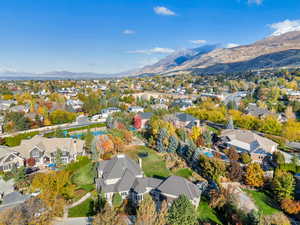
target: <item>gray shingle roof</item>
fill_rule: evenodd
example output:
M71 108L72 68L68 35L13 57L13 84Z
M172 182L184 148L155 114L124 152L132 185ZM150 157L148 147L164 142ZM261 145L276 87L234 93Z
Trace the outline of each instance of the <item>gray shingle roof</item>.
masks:
M165 180L158 188L159 192L160 190L162 194L168 194L173 195L177 197L181 195L185 195L187 197L191 200L200 197L201 194L199 190L196 185L192 183L186 179L178 176L171 176Z
M120 178L123 176L126 169L130 171L133 175L134 177L138 175L141 175L142 173L141 169L138 164L131 159L127 156L123 155L120 155L113 158L113 159L101 162L100 161L100 166L103 162L104 164L105 165L99 168L103 168L103 179L111 179Z
M176 115L177 119L183 122L188 122L197 120L196 118L189 114L185 113L177 113Z

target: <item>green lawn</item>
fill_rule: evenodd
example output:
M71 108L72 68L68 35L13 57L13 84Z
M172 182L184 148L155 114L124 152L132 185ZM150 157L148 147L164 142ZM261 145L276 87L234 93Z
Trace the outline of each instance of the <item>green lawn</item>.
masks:
M200 202L200 204L197 209L197 211L198 219L202 222L207 222L215 224L219 224L222 225L222 223L219 219L214 209L210 208L208 202L204 199L202 198Z
M192 175L192 170L188 168L181 168L183 169L178 169L175 173L174 175L183 177L187 179L191 177Z
M248 195L252 197L257 207L258 207L260 212L264 215L271 215L280 212L280 210L276 207L277 203L271 198L263 192L259 191L251 190L245 190L247 189L243 190L248 193Z
M68 214L69 217L84 217L93 216L95 215L94 208L94 201L90 198L89 198L79 205L75 207L69 209Z
M139 153L143 153L147 152L148 156L142 159L142 164L143 170L146 176L151 177L156 177L165 178L171 175L171 173L169 169L167 169L164 161L160 155L155 151L149 148L141 146L138 146L125 152L128 156L136 160L137 160L138 156Z
M93 164L94 163L90 162L89 163L85 165L74 171L74 173L72 177L72 182L78 186L84 189L86 189L87 186L85 185L90 185L94 183L94 173L95 173L93 168ZM90 186L89 187L90 189Z

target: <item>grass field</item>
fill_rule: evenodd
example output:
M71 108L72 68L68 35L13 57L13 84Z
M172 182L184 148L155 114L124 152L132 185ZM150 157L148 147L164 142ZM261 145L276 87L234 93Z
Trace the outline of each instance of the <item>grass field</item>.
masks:
M94 182L94 171L92 162L89 163L83 166L75 171L72 177L72 182L78 186L84 189L91 189L91 186Z
M276 207L277 203L271 198L263 192L256 191L254 190L243 190L247 192L250 197L252 197L256 205L259 209L260 213L261 213L264 215L271 215L280 212L280 210Z
M69 209L68 216L71 217L84 217L93 216L95 215L94 208L94 201L90 198L89 198L79 205L75 207Z
M138 158L138 154L141 153L148 153L148 156L142 159L142 164L143 170L146 176L151 177L165 178L171 175L171 170L167 169L164 161L160 155L155 151L149 148L142 146L136 146L126 151L125 154L126 154L133 159L137 160Z
M178 169L175 173L174 175L183 177L187 179L191 177L192 175L192 170L188 168L184 168L182 169Z
M208 202L204 199L202 198L200 202L200 204L197 209L197 211L198 219L202 222L208 222L210 223L222 225L223 224L219 219L214 209L210 208Z

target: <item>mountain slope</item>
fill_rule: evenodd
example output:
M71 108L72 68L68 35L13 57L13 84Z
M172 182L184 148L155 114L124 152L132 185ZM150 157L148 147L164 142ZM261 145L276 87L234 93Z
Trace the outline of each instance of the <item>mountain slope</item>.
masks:
M164 60L168 59L168 57L151 66L145 67L138 72L140 74L150 73L161 74L166 74L181 71L198 71L204 73L215 73L226 72L243 71L253 69L288 66L299 66L300 62L300 59L298 54L300 49L300 31L295 31L276 36L272 36L249 45L240 46L232 48L217 48L202 54L197 54L193 55L180 64L169 64L164 67ZM177 54L177 58L182 57Z

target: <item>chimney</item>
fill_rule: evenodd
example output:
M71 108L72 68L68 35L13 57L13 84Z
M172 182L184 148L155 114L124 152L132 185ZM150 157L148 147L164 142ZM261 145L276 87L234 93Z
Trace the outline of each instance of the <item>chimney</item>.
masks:
M139 165L142 170L142 159L140 158L138 158Z

